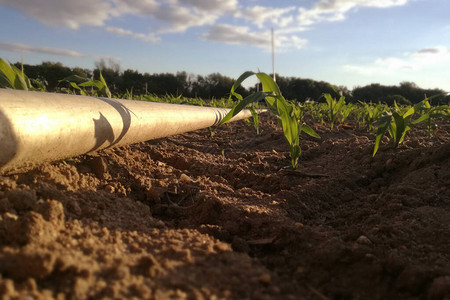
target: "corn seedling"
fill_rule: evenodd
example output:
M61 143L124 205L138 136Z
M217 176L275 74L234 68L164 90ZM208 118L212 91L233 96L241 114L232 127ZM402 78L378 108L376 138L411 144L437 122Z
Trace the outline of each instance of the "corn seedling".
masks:
M325 94L323 95L326 101L327 105L327 115L330 129L332 130L337 116L341 111L342 110L344 105L345 105L345 97L341 95L338 101L329 94Z
M354 111L355 107L352 104L348 104L343 106L338 115L338 122L341 124L345 124L345 123L349 117Z
M437 128L437 124L434 123L433 120L439 118L445 118L450 119L449 110L449 105L443 105L434 107L429 103L430 99L441 95L437 95L432 97L424 99L421 103L424 104L418 108L418 111L421 115L417 120L412 123L416 124L425 121L427 134L429 137L432 135L432 131Z
M248 124L253 126L256 131L256 134L259 135L260 135L259 122L259 114L257 110L256 111L254 107L249 107L250 113L251 111L252 116L251 120L247 119L246 120Z
M314 101L306 101L303 105L303 109L305 113L311 116L314 121L322 125L324 124L324 119L325 111L324 106L323 108L324 103L318 103Z
M60 82L64 81L69 82L70 85L82 95L89 95L90 93L83 88L88 87L96 88L98 90L92 95L103 97L111 98L111 93L101 73L100 74L100 80L90 80L87 78L75 75L70 76L63 79Z
M314 130L305 124L299 125L299 121L296 115L295 110L293 105L286 101L282 95L278 86L270 76L261 72L256 73L248 71L242 74L236 81L232 87L230 93L230 97L236 97L239 101L222 120L219 125L223 124L239 113L243 109L252 103L265 100L268 110L274 114L280 119L285 138L289 145L291 162L294 169L296 169L298 165L298 160L301 154L301 149L299 143L299 136L302 131L313 136L319 137L314 131ZM240 94L236 92L236 90L244 80L254 75L261 81L263 91L256 92L244 98Z
M31 80L26 76L23 70L23 63L21 69L19 69L11 63L7 63L2 59L0 57L0 87L15 89L21 90L44 91L46 90L45 86L42 82L35 80L32 81L38 86L34 87Z
M309 126L303 121L305 114L306 107L303 105L297 102L289 102L290 106L291 104L293 108L293 114L295 118L297 121L299 128L299 134L301 134L301 132L304 132L311 136L315 137L320 139L320 136Z
M118 98L122 99L133 100L134 98L133 92L133 88L131 88L131 90L126 89L126 93L125 93L122 95L118 95Z
M367 103L360 101L358 102L361 104L363 109L362 114L362 123L365 125L367 132L372 132L373 128L373 126L387 110L386 106L381 104L375 105L371 103Z
M412 117L414 113L418 112L424 103L428 99L426 99L411 107L407 107L401 108L394 102L394 110L391 112L387 112L382 116L380 117L373 154L374 157L387 130L394 144L394 148L397 148L403 141L407 132L415 125L425 120L425 118L420 118L415 121L412 121Z

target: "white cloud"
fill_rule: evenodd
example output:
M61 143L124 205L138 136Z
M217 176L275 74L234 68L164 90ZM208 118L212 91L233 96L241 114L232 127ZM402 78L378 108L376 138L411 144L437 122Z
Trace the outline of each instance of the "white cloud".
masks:
M0 0L0 5L7 5L24 13L49 26L61 26L73 29L78 29L82 26L104 26L108 32L140 39L151 42L161 39L153 33L149 34L137 33L129 30L105 25L112 19L129 15L138 15L151 21L161 23L153 29L161 34L183 32L192 27L208 25L212 25L223 13L236 10L238 0L141 0L137 1L129 0L57 0Z
M406 53L401 57L394 57L378 58L372 64L358 65L344 65L345 70L358 73L362 75L377 75L388 74L394 72L416 72L432 68L437 65L449 64L450 68L450 49L443 46L438 46L434 47L424 48L412 53Z
M299 14L297 18L299 25L304 26L309 26L321 22L328 22L341 21L345 19L347 14L350 10L362 7L384 8L405 5L409 0L321 0L310 9L299 8Z
M226 43L226 44L243 45L251 45L266 48L270 46L270 37L268 38L260 34L254 32L250 32L249 28L244 26L236 26L224 24L212 26L210 30L204 35L204 39L209 40Z
M13 52L32 53L38 53L62 56L81 57L85 56L80 53L72 50L56 48L45 47L35 46L18 43L10 43L0 42L0 49Z
M235 45L251 45L269 50L271 46L271 36L270 31L251 31L249 27L241 26L235 26L224 24L212 26L211 29L202 37L205 39ZM300 38L296 36L288 36L282 35L280 36L276 36L275 45L278 49L294 48L301 49L306 44L306 40Z
M403 5L412 0L319 0L310 8L295 6L280 8L258 5L255 1L222 0L76 0L0 0L0 5L8 5L26 14L47 25L67 27L73 29L78 29L83 26L100 26L110 33L125 37L138 39L149 42L159 42L163 35L173 33L182 33L194 27L206 27L207 34L202 35L204 39L217 41L232 44L242 44L251 45L263 48L269 43L269 36L265 32L269 25L276 28L276 39L277 47L283 49L291 48L298 49L304 47L306 41L295 34L310 29L315 23L345 20L347 13L360 7L382 8ZM129 29L112 25L113 21L119 18L123 20L138 15L143 22L147 22L150 29L148 33L136 32ZM238 22L244 20L248 21L249 27L237 26Z
M112 0L114 4L114 9L112 9L112 13L114 16L118 16L126 14L145 15L151 15L157 12L161 7L159 3L155 0L141 0L137 1L131 0Z
M296 49L300 49L304 48L307 43L307 40L294 35L288 35L290 36L282 35L275 38L275 45L279 50L284 51L287 49L291 49L292 48Z
M79 0L75 1L69 0L60 0L56 1L52 0L0 0L0 5L8 5L26 14L47 25L54 26L64 26L73 29L77 29L82 25L102 26L109 17L111 10L111 6L108 2L101 0Z
M212 25L216 21L219 16L215 14L202 11L194 10L181 6L172 6L164 8L159 9L157 13L153 16L159 20L166 23L158 30L161 33L175 33L184 32L191 27L195 27L207 25Z
M287 14L295 10L295 7L282 8L278 8L259 6L254 6L252 7L248 7L244 9L240 10L235 13L235 17L245 19L254 23L261 29L265 23L270 23L276 25L280 27L285 27L291 24L294 20L293 16Z
M147 17L152 20L159 21L159 25L153 25L155 31L161 34L174 33L179 33L184 32L190 28L214 24L217 19L224 13L234 11L237 6L237 0L159 0L159 3L155 0L136 1L130 0L113 0L116 6L114 11L114 15L132 14ZM126 35L132 36L130 33Z
M425 67L429 65L432 65L446 62L450 62L450 49L444 46L437 46L435 47L423 48L410 55L411 59L417 64L421 67Z
M159 37L154 34L149 34L137 33L121 28L108 26L107 28L106 26L106 31L114 34L124 36L128 36L148 42L156 42L160 41L160 37Z
M178 0L177 2L182 4L187 5L202 11L212 12L222 14L228 12L232 12L236 10L238 6L238 0Z

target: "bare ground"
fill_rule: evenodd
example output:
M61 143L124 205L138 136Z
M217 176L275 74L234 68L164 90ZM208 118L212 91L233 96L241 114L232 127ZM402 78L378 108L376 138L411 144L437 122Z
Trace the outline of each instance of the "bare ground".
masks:
M273 119L265 118L262 125L263 134L259 136L243 121L221 127L213 136L208 129L119 148L106 150L56 163L43 165L26 173L0 177L0 295L5 299L334 299L450 299L450 125L444 124L430 139L419 129L413 130L399 149L391 149L386 143L372 159L373 136L355 126L339 127L332 131L316 124L321 140L305 137L301 141L303 151L298 172L285 167L290 163L283 135Z

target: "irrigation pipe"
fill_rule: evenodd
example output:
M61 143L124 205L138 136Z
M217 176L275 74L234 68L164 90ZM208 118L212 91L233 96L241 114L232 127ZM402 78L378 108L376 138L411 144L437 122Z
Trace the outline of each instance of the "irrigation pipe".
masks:
M110 147L120 146L178 134L217 125L229 111L229 109L170 104L83 96L4 89L0 89L0 174L6 174L25 170L44 162L50 162L80 155ZM250 111L244 109L230 121L234 121L251 117Z

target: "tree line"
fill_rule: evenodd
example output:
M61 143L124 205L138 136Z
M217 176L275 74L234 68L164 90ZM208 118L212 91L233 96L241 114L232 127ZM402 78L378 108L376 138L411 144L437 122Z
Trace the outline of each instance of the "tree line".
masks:
M184 71L175 74L169 73L142 74L136 70L129 69L122 71L119 65L101 60L95 63L95 68L91 70L77 67L73 68L68 67L59 62L44 62L38 65L23 64L24 73L30 78L42 82L49 92L58 92L67 91L70 87L69 83L61 80L72 75L77 75L81 77L98 79L101 72L110 89L113 94L120 95L130 92L135 95L150 94L161 96L169 94L175 96L183 95L187 97L207 99L227 97L235 80L219 73L213 73L205 76L191 74ZM432 99L432 104L449 104L450 96L444 95L444 91L440 89L424 89L411 82L403 82L396 86L387 86L376 83L350 90L342 85L337 87L350 103L360 101L385 103L391 105L395 102L402 104L411 104L418 103L426 97L441 95ZM302 102L309 100L320 101L324 93L336 94L328 82L314 80L295 77L285 77L277 75L277 83L286 99ZM261 87L256 86L246 89L241 86L237 92L245 96ZM16 63L17 67L21 68L21 63Z

